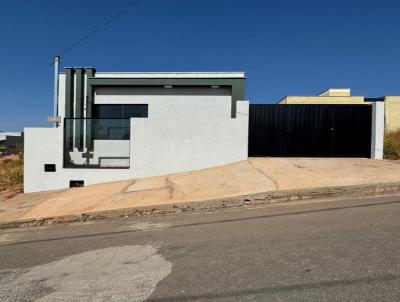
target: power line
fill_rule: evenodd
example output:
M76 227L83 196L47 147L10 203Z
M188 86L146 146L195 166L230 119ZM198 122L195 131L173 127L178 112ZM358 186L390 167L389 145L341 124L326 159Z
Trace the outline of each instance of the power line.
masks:
M143 0L137 0L132 2L126 7L111 18L107 20L103 23L93 30L87 33L78 40L70 45L70 46L66 48L57 55L61 57L90 37L100 31L114 22L119 18L125 14L133 7L139 4Z

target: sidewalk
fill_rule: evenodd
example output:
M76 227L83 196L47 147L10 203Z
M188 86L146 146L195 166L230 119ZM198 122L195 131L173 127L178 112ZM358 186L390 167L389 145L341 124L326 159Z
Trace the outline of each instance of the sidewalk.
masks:
M400 182L400 161L390 161L386 160L376 161L365 159L295 158L250 158L249 160L219 167L189 172L156 177L94 185L86 187L38 193L21 194L13 198L0 202L0 222L46 218L87 213L157 205L175 204L196 201L204 201L265 192L299 189L378 184L381 183Z

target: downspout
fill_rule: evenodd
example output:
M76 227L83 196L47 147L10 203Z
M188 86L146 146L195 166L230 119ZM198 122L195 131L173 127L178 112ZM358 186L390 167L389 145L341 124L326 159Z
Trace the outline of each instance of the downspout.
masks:
M58 116L58 100L59 82L59 68L60 58L59 56L55 56L54 59L54 117L57 118ZM59 123L58 122L54 122L54 127L58 127Z

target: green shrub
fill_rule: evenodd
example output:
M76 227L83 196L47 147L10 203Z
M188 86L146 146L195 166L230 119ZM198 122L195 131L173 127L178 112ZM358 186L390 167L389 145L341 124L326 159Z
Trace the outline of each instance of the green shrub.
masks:
M393 131L385 133L384 148L384 157L387 159L400 159L400 130L396 130L398 131Z
M0 161L0 192L12 187L23 183L23 160L14 160L6 159Z

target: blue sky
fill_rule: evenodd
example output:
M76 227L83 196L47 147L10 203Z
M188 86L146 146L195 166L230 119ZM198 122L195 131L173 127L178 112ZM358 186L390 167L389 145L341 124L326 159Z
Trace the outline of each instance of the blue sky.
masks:
M312 95L330 87L350 87L354 95L363 95L374 97L384 95L400 95L400 1L378 0L317 1L307 0L266 1L258 0L144 0L110 26L89 39L63 57L61 66L94 66L99 71L247 71L246 98L255 103L274 103L286 95ZM91 0L47 1L15 1L2 1L0 8L0 56L1 60L0 79L0 130L20 130L24 127L35 126L51 126L46 121L48 115L52 113L53 71L49 64L52 57L128 5L132 0L97 1Z

